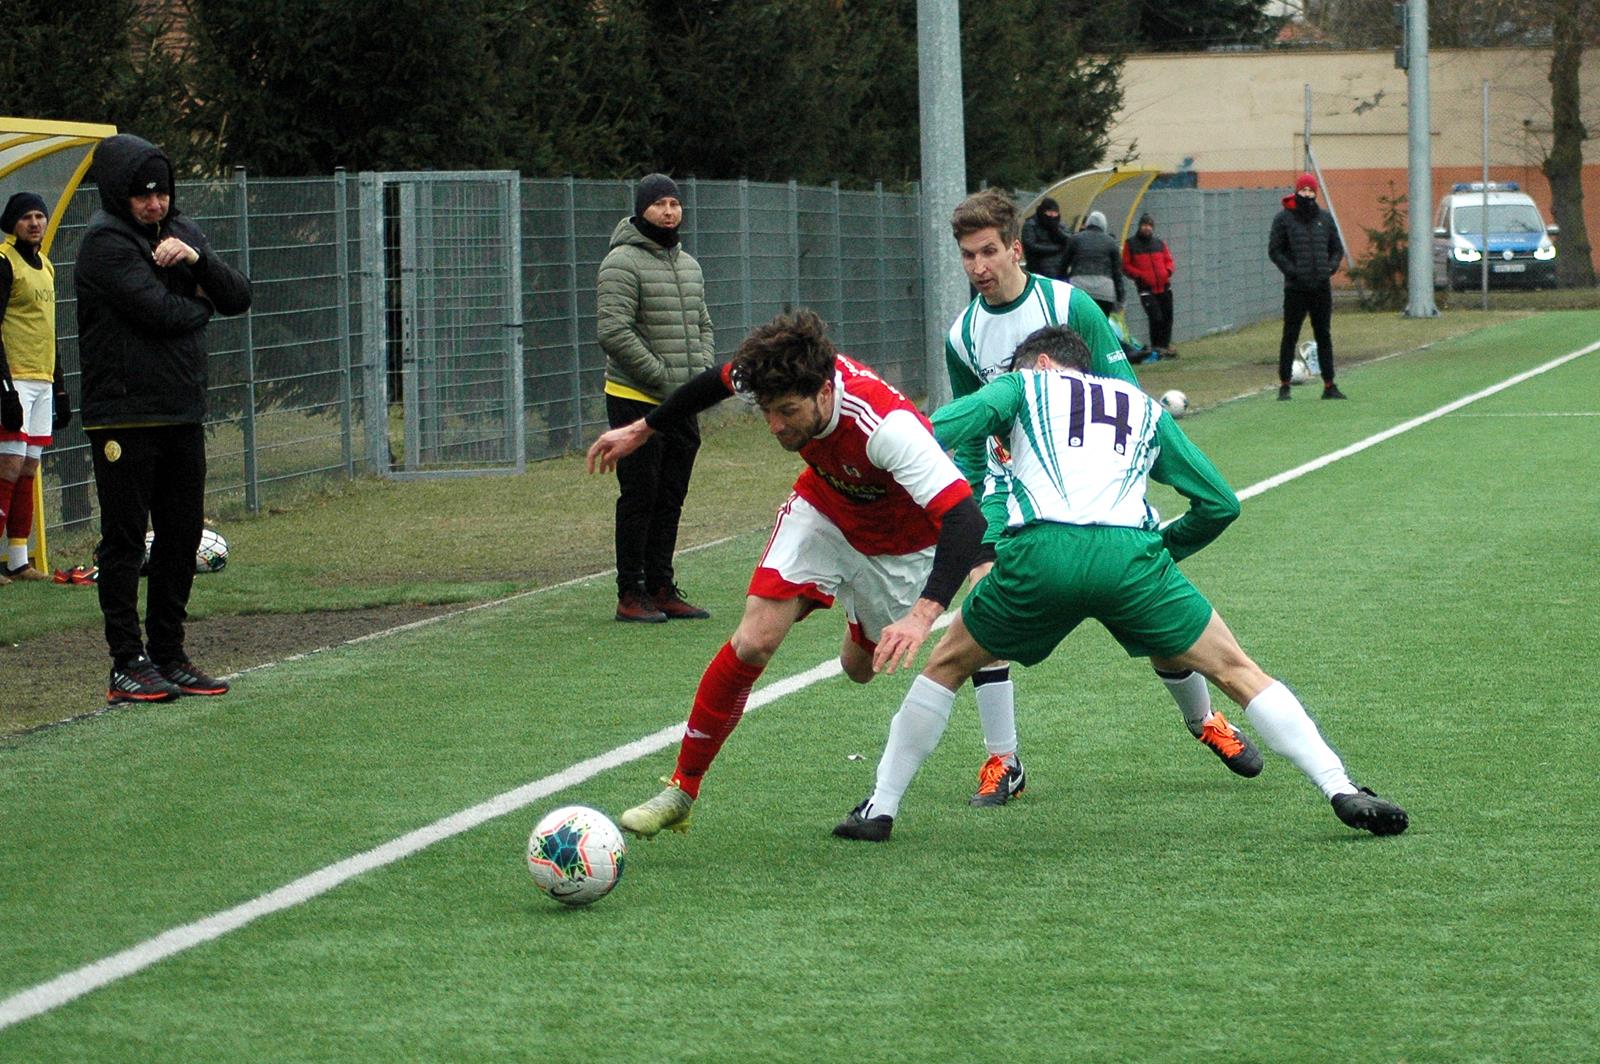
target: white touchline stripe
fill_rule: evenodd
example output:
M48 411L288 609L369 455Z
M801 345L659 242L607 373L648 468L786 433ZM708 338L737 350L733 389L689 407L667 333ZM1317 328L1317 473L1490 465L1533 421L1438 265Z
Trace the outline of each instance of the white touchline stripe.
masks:
M678 723L456 813L365 852L327 866L240 905L165 932L122 951L0 1000L0 1030L52 1009L195 946L211 941L265 916L302 904L364 873L386 866L425 848L531 804L606 771L656 753L680 739L684 725ZM1258 495L1594 351L1600 349L1600 341L1566 355L1238 492L1241 499ZM836 658L752 692L746 713L843 672ZM406 630L490 605L481 605L352 640L356 642ZM945 614L935 628L949 625L954 614ZM528 591L497 602L512 601L537 592Z
M1600 411L1572 411L1568 412L1546 411L1542 412L1534 411L1526 412L1481 412L1463 413L1458 416L1466 418L1554 418L1577 417L1600 417Z

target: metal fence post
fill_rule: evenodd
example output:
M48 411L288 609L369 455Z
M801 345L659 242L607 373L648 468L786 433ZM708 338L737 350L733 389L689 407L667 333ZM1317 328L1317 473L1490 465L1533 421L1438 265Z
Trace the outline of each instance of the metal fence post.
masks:
M259 513L259 478L255 418L256 410L253 332L253 317L247 313L244 317L244 356L245 394L242 428L246 507L252 513ZM246 168L238 165L235 169L235 186L238 194L240 257L242 271L247 278L251 273L248 193Z
M338 315L337 340L339 360L339 379L341 446L341 460L347 477L354 477L350 313L351 309L347 187L345 167L336 167L334 172L335 248L335 265Z
M800 305L801 299L801 285L800 281L801 269L799 203L797 180L791 179L788 183L788 227L790 262L790 294L789 305L791 310Z
M566 447L584 438L579 317L577 243L576 185L573 176L567 175L562 182L565 195L565 233L564 252L566 260L568 284L568 337L571 355L572 429Z
M874 244L878 251L874 258L876 316L878 324L878 348L875 358L875 364L886 364L889 359L888 345L884 335L889 331L886 327L889 317L888 307L887 256L885 252L884 195L882 181L877 181L874 186Z
M523 331L525 326L523 303L521 197L520 175L511 172L503 178L502 184L507 200L505 209L510 221L510 230L506 244L506 270L508 285L506 304L511 317L505 325L510 343L510 352L507 361L507 389L509 404L508 446L507 451L517 473L525 472L527 457Z
M743 328L740 336L748 334L755 324L752 315L753 292L752 287L749 180L741 177L738 183L738 200L740 267L740 285Z
M842 324L844 317L844 271L842 201L839 182L835 180L831 183L833 210L833 217L834 300L838 322Z

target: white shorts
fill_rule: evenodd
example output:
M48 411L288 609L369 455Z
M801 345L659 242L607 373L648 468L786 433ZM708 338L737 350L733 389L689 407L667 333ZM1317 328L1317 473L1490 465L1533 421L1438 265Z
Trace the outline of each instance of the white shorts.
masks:
M51 443L53 416L53 381L13 380L23 411L23 424L21 430L13 431L0 428L0 454L25 455L31 447L41 449ZM36 456L40 453L36 450L32 453Z
M871 651L885 626L903 617L919 598L932 567L934 547L903 555L864 555L849 544L838 527L803 498L793 494L780 509L771 537L751 579L748 594L773 599L805 598L824 608L831 607L836 596L843 604L852 640Z

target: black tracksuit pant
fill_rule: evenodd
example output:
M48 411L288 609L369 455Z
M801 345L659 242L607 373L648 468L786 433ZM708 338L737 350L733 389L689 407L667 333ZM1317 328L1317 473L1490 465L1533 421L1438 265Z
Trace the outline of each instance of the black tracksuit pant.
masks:
M669 429L658 431L638 450L618 461L616 469L620 492L615 511L615 547L619 595L640 586L651 593L674 583L673 559L682 511L701 438L697 418L691 418ZM631 423L655 409L651 403L606 395L608 422L614 428Z
M1325 284L1317 290L1309 291L1288 288L1284 290L1283 326L1279 356L1279 381L1286 383L1290 382L1295 351L1303 321L1309 315L1316 344L1322 379L1326 383L1334 382L1334 362L1331 332L1331 316L1332 302L1331 287Z
M1170 288L1160 293L1145 291L1140 292L1140 299L1148 321L1151 347L1164 350L1170 347L1173 324L1173 295Z
M88 429L101 517L102 538L98 558L98 590L110 655L119 664L146 652L157 664L185 659L184 634L188 600L196 570L196 554L203 529L206 464L204 429L199 423L118 429ZM154 534L149 573L144 630L149 642L141 638L138 592L147 520Z

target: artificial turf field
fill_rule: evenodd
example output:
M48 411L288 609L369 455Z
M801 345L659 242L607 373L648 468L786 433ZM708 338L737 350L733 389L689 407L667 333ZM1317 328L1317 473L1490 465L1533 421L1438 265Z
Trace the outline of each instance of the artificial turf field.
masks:
M1600 501L1591 472L1600 443L1600 353L1584 354L1280 484L1268 479L1587 348L1600 333L1596 313L1551 313L1341 374L1350 403L1249 397L1184 422L1247 501L1235 527L1184 566L1263 666L1297 690L1356 779L1408 807L1408 833L1383 840L1345 829L1299 772L1270 753L1260 779L1236 779L1188 735L1160 684L1097 628L1076 632L1047 664L1018 673L1019 724L1029 792L999 811L966 807L983 752L969 692L905 803L892 842L878 847L832 839L830 826L864 795L905 675L857 687L836 676L762 696L710 773L689 834L632 843L621 886L591 909L565 911L537 894L521 865L527 832L544 809L577 802L615 813L654 792L701 669L732 628L760 533L683 556L681 578L716 615L710 623L628 627L604 621L609 574L242 676L230 697L129 710L31 737L0 752L0 1060L1110 1060L1409 1061L1592 1060L1600 1038L1600 886L1596 615ZM268 893L508 792L511 809L409 854L314 892ZM822 613L798 627L762 680L771 685L832 659L843 623ZM211 938L194 923L266 896L261 917ZM594 773L570 767L651 735L655 752ZM100 981L90 966L132 948L126 976ZM173 931L202 941L143 965Z

